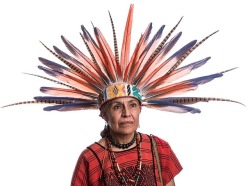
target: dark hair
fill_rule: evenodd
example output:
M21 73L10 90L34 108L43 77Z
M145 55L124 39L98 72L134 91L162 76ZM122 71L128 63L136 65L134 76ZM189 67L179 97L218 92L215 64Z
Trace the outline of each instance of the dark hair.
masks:
M105 121L104 117L107 113L107 109L108 109L111 103L111 101L109 101L107 102L100 107L100 115L98 116L102 117ZM102 138L106 137L107 133L108 134L110 129L108 124L106 123L104 128L101 132L100 134Z
M110 128L108 124L105 124L105 126L103 130L102 130L100 134L102 138L106 137L109 132Z

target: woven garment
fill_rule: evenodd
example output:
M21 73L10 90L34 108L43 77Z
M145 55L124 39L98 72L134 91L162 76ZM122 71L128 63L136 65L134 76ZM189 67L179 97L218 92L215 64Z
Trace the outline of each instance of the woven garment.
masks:
M111 169L111 164L107 150L104 160L104 164L102 165L103 158L104 154L104 147L98 144L99 143L94 143L82 152L76 165L72 180L71 186L80 186L84 185L93 186L101 186L105 185L110 186L121 186L115 174L114 170ZM158 173L156 162L156 160L153 155L152 145L151 140L149 136L141 133L142 153L142 172L141 177L139 180L138 185L143 186L160 186L161 184ZM168 143L161 139L156 137L156 141L159 152L159 156L161 161L162 174L163 180L164 186L179 173L182 169L182 167L176 156ZM115 153L117 161L123 174L127 176L131 176L134 172L138 156L136 147L135 147L128 150L116 152ZM101 167L103 167L103 171L101 174ZM101 180L99 179L101 175Z

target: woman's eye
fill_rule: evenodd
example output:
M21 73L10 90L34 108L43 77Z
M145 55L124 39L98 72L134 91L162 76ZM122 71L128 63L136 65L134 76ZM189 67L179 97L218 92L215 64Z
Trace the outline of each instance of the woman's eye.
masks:
M112 108L116 109L114 110L119 109L123 107L120 105L116 105Z
M132 103L131 102L130 107L136 107L138 105L136 103Z

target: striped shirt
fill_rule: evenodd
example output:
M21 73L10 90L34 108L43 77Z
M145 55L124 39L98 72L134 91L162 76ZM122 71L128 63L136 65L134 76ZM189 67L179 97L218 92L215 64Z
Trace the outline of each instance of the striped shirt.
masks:
M108 151L104 147L98 143L93 143L82 152L77 162L73 175L71 182L71 186L122 186L118 179L112 167L112 163L110 159ZM150 136L140 133L142 161L141 175L137 185L142 186L157 186L161 184L158 172L156 160L153 154L152 145ZM172 150L169 144L165 141L155 136L157 146L161 165L161 171L164 185L171 181L182 169L182 167L177 158L175 154ZM126 177L131 177L134 173L138 158L137 148L135 147L127 150L115 152L116 159L119 165L121 171L123 175L126 175Z

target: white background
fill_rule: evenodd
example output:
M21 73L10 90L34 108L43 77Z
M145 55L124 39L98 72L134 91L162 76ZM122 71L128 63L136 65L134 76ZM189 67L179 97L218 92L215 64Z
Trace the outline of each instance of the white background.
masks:
M121 1L47 0L38 1L24 0L0 1L0 20L1 25L0 34L0 93L0 105L27 100L32 100L33 96L43 95L39 91L39 86L49 86L49 82L21 73L25 72L45 75L36 68L39 63L37 57L42 57L59 62L38 42L41 41L51 48L55 45L65 51L65 47L60 38L61 34L81 49L85 50L84 46L80 37L80 25L84 24L89 31L93 34L91 22L100 28L112 47L112 33L108 13L109 9L113 18L119 43L121 43L126 19L130 3L135 3L132 39L132 49L149 22L153 22L153 34L161 25L166 24L164 35L184 16L182 21L176 32L183 31L183 35L175 49L194 39L200 40L217 30L221 30L199 47L185 61L185 65L211 55L212 59L202 68L193 73L197 76L218 72L235 67L239 68L226 74L221 78L202 86L190 95L228 98L242 102L247 106L233 103L221 102L202 103L195 105L202 110L202 114L177 114L146 109L142 111L139 131L150 134L154 134L169 142L177 155L184 169L175 179L178 186L201 186L222 185L233 186L237 185L250 186L249 173L250 162L249 141L249 104L249 51L250 34L249 23L249 10L246 0L228 1L209 0L205 1L194 0L156 1ZM43 105L22 105L0 109L0 186L7 186L23 185L28 186L68 186L78 157L82 150L93 142L99 140L99 134L105 123L98 116L98 111L56 112L43 112Z

